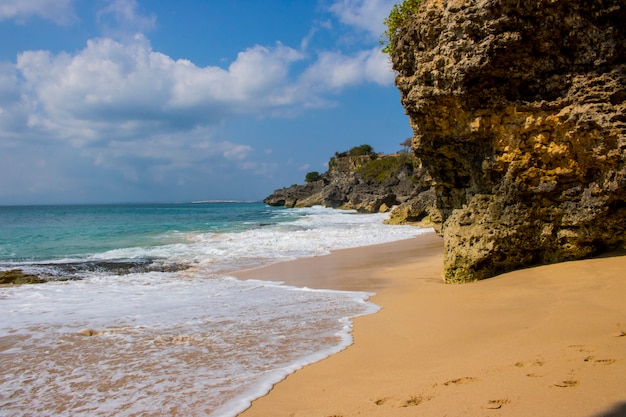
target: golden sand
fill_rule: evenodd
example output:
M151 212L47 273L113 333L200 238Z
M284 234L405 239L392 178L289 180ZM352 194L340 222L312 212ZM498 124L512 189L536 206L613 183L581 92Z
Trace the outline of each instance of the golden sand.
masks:
M595 416L614 417L626 414L626 256L619 255L520 270L487 280L465 285L446 285L441 281L443 245L440 238L430 233L414 239L383 245L338 251L326 256L283 263L237 274L241 278L281 280L290 284L319 288L374 291L378 294L370 300L383 307L378 313L356 319L353 333L354 344L336 355L296 372L277 385L268 395L256 401L241 417L464 416Z

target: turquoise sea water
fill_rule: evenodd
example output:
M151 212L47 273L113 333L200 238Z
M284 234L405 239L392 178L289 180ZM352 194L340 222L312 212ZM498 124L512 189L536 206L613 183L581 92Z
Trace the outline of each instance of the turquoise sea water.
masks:
M174 243L184 239L184 233L209 233L240 232L258 227L296 219L299 214L287 212L281 208L273 208L261 203L246 203L219 202L215 203L110 205L40 206L0 206L0 262L11 261L36 261L88 256L97 253L120 248L157 246Z
M237 280L228 273L296 258L323 255L334 249L362 246L409 238L424 231L413 227L384 225L385 214L366 215L322 208L292 209L270 207L262 203L210 202L189 204L0 207L0 270L19 268L51 279L46 284L0 287L0 416L54 415L59 416L128 416L188 415L235 416L277 382L296 369L349 346L350 318L377 311L377 307L366 300L372 294L288 287L277 281Z

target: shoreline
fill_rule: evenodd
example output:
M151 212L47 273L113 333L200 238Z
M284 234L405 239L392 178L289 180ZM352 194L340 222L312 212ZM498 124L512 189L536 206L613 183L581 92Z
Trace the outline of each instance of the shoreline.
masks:
M415 237L391 242L352 248L333 250L328 254L285 261L260 267L231 272L227 273L241 280L254 279L269 281L279 281L291 286L333 290L374 292L385 287L390 278L385 276L379 277L368 272L384 268L392 268L404 262L429 258L441 254L442 261L443 241L430 229L425 229L423 233ZM439 280L443 283L443 277Z
M626 415L626 335L626 255L611 256L524 269L479 282L460 285L446 285L442 280L443 242L431 231L412 239L378 245L335 251L328 255L285 262L232 274L238 278L281 281L288 285L341 290L376 292L370 301L382 307L378 313L353 319L353 344L340 352L295 372L274 386L268 394L256 400L240 417L413 416L526 416L530 415L615 417Z

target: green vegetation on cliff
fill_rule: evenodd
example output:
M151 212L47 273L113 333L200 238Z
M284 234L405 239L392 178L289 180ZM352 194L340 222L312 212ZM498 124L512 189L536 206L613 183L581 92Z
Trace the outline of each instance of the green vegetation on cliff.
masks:
M395 4L392 8L389 15L384 20L387 30L382 34L381 45L385 45L382 52L392 56L394 52L400 32L400 28L406 24L411 16L417 12L420 4L421 0L405 0L400 3Z
M305 177L305 181L308 183L314 182L319 180L322 178L321 174L317 171L310 171L312 172L308 172Z
M372 160L356 168L355 172L361 174L366 179L380 182L384 182L399 172L401 167L406 165L414 169L416 161L414 157L408 154L398 154L390 157L386 157Z
M334 157L344 157L351 156L349 157L360 156L370 155L372 156L377 155L372 146L367 144L356 146L345 152L336 152Z
M356 146L347 151L343 152L335 152L335 156L331 157L328 164L329 168L334 168L337 164L337 160L340 158L357 158L357 165L360 165L374 159L378 158L378 153L375 152L372 146L367 144L362 145Z

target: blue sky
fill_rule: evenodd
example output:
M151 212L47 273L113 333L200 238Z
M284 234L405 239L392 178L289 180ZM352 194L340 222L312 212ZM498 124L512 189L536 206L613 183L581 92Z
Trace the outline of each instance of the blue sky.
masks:
M303 182L307 171L326 171L326 163L333 154L367 142L378 152L394 153L412 132L398 98L387 56L380 53L379 41L384 19L395 0L45 0L0 0L0 204L171 202L217 199L259 200L276 188Z

